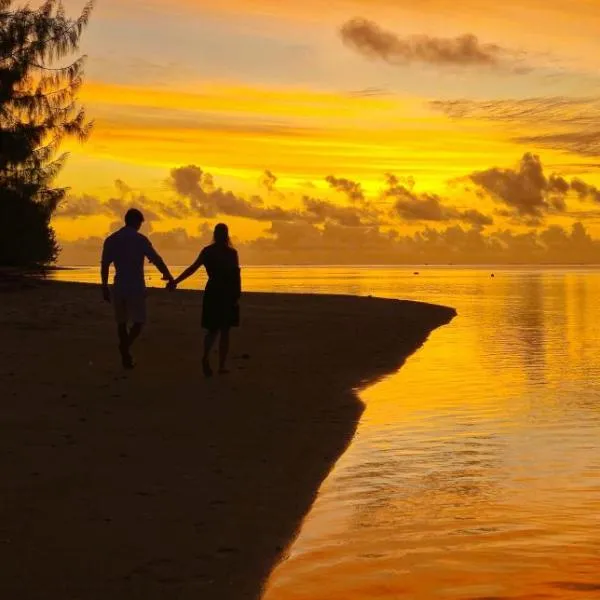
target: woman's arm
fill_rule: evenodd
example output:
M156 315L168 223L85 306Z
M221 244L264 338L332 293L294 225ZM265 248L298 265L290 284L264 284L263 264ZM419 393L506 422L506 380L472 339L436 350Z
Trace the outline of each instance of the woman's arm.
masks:
M236 269L235 278L235 286L236 298L239 300L241 296L241 270L239 264L239 258L236 250L235 257L235 263Z
M182 282L195 273L204 263L204 255L203 251L202 251L192 265L191 265L181 274L174 280L174 284L176 285Z

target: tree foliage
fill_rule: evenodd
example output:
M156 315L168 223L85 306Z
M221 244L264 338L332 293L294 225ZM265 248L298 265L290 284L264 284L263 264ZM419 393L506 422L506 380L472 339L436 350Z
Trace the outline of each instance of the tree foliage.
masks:
M76 19L67 18L61 0L46 0L35 10L28 6L12 7L13 0L0 0L0 264L21 266L52 263L56 258L59 250L50 221L51 217L67 190L52 186L67 156L59 152L61 142L68 136L85 141L92 127L76 97L83 80L85 56L73 60L66 60L77 51L82 33L89 19L93 4L88 3Z

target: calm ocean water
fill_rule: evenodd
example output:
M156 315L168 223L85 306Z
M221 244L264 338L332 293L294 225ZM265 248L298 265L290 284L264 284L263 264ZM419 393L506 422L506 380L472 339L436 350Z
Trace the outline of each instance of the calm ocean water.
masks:
M593 269L378 267L336 267L304 268L276 267L244 269L244 289L280 292L338 293L414 299L453 306L459 314L451 324L436 331L400 371L360 394L367 407L356 438L323 485L318 498L288 556L272 574L263 600L408 600L600 599L600 290L600 271ZM97 281L97 269L56 272L55 278ZM198 276L189 285L199 287L205 280ZM149 284L160 285L158 275Z

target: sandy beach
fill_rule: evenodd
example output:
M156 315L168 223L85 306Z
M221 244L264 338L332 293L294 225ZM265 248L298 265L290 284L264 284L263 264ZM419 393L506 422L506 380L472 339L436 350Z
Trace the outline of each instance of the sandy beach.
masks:
M351 440L364 408L354 391L399 368L425 341L431 331L453 319L453 309L417 303L354 297L245 294L242 303L242 327L232 335L231 375L203 379L200 367L200 293L149 290L149 325L134 351L138 368L125 373L119 365L111 307L102 302L98 286L42 282L23 286L15 282L0 288L0 438L2 469L0 504L0 589L3 598L26 600L155 600L258 600L264 580L286 552L328 472Z

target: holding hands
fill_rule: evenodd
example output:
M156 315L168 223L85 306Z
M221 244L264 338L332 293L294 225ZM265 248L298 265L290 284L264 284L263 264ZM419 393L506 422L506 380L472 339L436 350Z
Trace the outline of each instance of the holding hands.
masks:
M167 282L164 288L170 291L174 291L176 289L177 285L176 281L170 273L164 273L162 279Z

